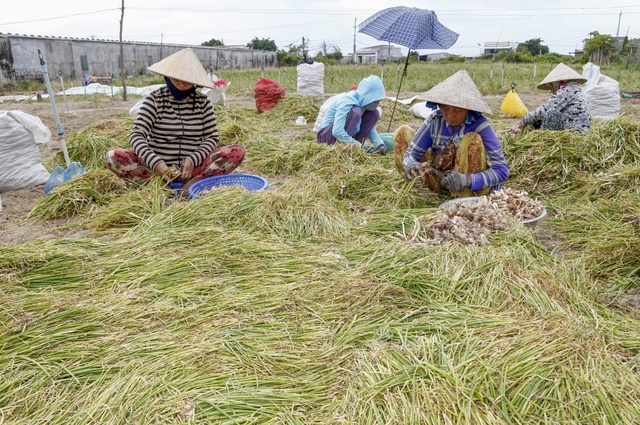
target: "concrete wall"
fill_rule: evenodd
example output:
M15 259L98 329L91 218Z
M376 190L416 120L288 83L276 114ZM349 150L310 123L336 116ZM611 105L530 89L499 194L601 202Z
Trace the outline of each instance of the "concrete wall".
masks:
M63 38L5 34L0 33L0 84L15 83L24 80L43 81L43 72L38 55L39 49L42 53L51 79L58 79L60 71L65 79L80 80L86 74L102 77L120 77L120 41L70 38ZM153 43L123 42L123 51L125 75L144 75L148 66L186 47L191 47L207 70L271 67L277 66L277 57L275 52L264 52L248 49L234 49L222 47L211 47Z

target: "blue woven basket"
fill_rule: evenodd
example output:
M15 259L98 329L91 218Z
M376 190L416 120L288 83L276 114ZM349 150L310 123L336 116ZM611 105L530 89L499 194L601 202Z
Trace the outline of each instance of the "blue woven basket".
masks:
M258 191L265 190L268 186L267 180L259 176L246 174L230 174L217 176L204 179L195 183L189 187L188 191L190 198L199 198L198 193L204 190L208 190L215 186L227 186L240 185L249 190L254 191Z

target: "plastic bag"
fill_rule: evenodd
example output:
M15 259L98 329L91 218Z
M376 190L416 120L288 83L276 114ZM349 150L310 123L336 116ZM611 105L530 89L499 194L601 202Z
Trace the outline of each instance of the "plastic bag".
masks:
M48 179L45 186L44 193L47 194L56 187L70 180L75 177L84 173L84 169L82 165L78 162L71 162L66 169L61 166L56 166L51 174Z
M514 116L518 117L522 117L528 113L528 110L516 92L515 89L511 89L507 94L504 99L500 108L503 111Z
M56 166L49 177L47 181L45 186L44 193L47 194L56 187L64 183L64 173L65 169L60 166Z
M203 89L203 93L207 95L213 105L217 104L224 105L226 104L226 92L230 84L231 83L224 79L220 79L214 74L208 74L209 78L213 81L215 87Z
M64 182L68 181L77 176L84 173L84 169L82 165L78 162L71 162L68 167L64 170Z

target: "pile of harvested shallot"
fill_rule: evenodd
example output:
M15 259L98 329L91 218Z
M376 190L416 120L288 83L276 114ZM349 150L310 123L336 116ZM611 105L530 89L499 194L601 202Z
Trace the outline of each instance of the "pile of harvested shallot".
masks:
M430 236L425 242L430 245L440 245L454 240L466 244L484 245L488 243L488 237L492 234L508 228L509 215L521 221L539 217L543 211L543 206L537 201L530 198L527 192L506 188L505 189L493 192L487 196L478 197L476 201L460 202L447 202L441 213L431 221L428 227L428 232Z
M527 192L509 188L503 188L502 190L494 191L485 197L497 209L503 210L520 221L529 220L540 216L544 209L543 205L538 201L529 197Z

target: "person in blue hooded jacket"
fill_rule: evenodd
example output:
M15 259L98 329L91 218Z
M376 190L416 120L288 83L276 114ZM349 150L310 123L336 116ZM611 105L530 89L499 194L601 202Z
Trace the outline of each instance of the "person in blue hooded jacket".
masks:
M372 75L363 79L356 89L334 96L316 127L317 139L319 143L333 144L337 141L358 146L370 153L386 154L386 148L375 127L381 116L381 110L377 107L380 101L387 97L383 83L379 77ZM373 143L374 148L363 145L367 138Z

